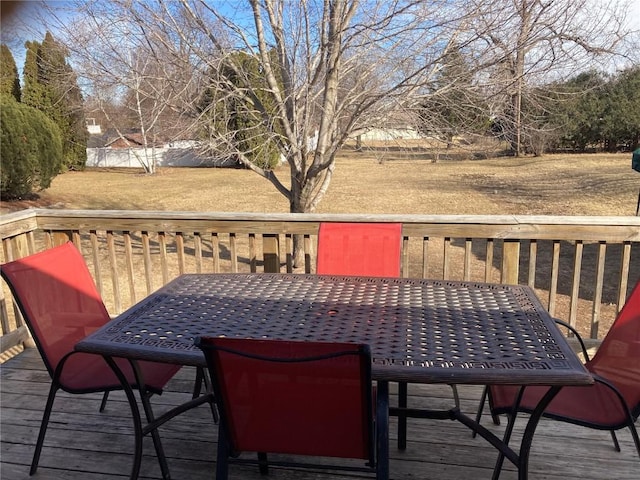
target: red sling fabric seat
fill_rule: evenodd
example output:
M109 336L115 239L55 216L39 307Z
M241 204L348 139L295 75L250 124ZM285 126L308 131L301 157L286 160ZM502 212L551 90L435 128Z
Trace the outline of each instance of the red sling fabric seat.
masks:
M123 389L113 371L101 356L73 351L75 344L110 320L108 313L82 256L73 244L68 243L2 265L1 272L29 329L52 380L31 467L31 474L35 473L55 396L59 389L74 394L101 392L105 394L100 410L104 408L108 392ZM144 362L138 362L139 367L146 382L140 393L145 400L154 393L161 393L164 386L179 370L181 366ZM128 361L116 358L117 363L134 388L138 388L132 368Z
M262 473L267 473L267 453L296 455L366 459L367 466L349 468L376 472L378 479L387 478L388 470L386 449L376 449L376 445L383 447L387 432L386 417L388 406L383 395L378 398L378 424L374 424L371 372L371 359L368 346L359 344L202 337L195 340L204 353L212 380L220 418L216 479L223 480L227 478L229 457L236 457L242 452L257 452ZM268 462L274 464L305 466L310 464L289 462ZM340 469L344 466L325 466Z
M322 223L319 229L317 255L317 274L377 276L384 277L400 277L400 259L402 235L402 225L398 223Z
M640 280L634 288L593 358L589 360L586 349L584 353L587 360L585 367L593 374L595 381L593 385L585 387L569 386L562 388L545 410L544 416L562 421L596 429L607 430L611 432L615 447L619 452L619 445L614 431L627 427L630 429L639 457L640 455L640 440L634 424L640 413ZM515 386L488 386L489 405L494 421L498 422L496 415L505 413L512 416L519 388ZM520 404L516 407L516 411L531 413L549 387L533 386L525 388ZM478 413L479 420L484 402L484 395ZM568 327L563 321L558 323Z

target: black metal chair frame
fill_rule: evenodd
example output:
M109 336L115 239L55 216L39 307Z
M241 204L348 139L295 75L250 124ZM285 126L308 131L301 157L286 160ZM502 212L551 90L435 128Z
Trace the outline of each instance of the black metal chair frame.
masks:
M618 389L611 383L599 375L592 374L596 383L600 383L613 391L627 415L626 421L616 425L603 425L595 423L574 420L566 417L543 412L542 416L547 418L593 429L609 431L616 451L620 452L620 446L615 431L628 426L638 454L640 458L640 437L635 426L635 421L640 415L640 404L629 407ZM495 425L500 425L500 414L508 415L508 421L504 435L504 442L508 443L512 434L518 412L531 414L533 410L519 406L525 387L521 387L514 404L511 408L491 409L490 414ZM578 331L571 325L559 319L553 319L557 324L569 330L579 343L583 355L586 363L590 358L586 346ZM480 423L486 401L489 399L489 404L492 405L491 391L487 385L483 391L476 416L476 423ZM505 456L501 453L494 468L493 480L498 480ZM475 430L472 437L476 436Z
M124 390L119 385L108 388L86 389L74 389L65 387L59 380L67 360L78 352L70 352L63 357L54 370L47 359L47 356L37 336L33 335L33 339L51 378L51 382L35 448L30 469L30 476L36 473L53 406L57 392L61 390L73 394L83 394L103 392L103 397L99 409L100 413L104 411L108 397L110 391ZM151 412L150 398L155 394L161 394L163 391L143 386L139 388L137 384L130 386L139 390L141 401L146 412ZM24 314L25 310L19 297L15 291L11 281L3 274L2 276L14 295L14 300L22 316L30 329L30 319ZM155 429L152 433L162 471L167 471L166 463L157 431Z

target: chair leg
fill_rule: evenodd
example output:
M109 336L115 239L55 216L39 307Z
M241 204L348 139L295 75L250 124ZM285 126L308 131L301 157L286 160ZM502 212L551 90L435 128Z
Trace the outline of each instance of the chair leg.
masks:
M257 452L259 470L261 475L268 475L269 470L268 465L267 454L264 452Z
M515 423L517 412L513 412L509 414L508 423L504 433L503 439L503 443L508 446ZM505 457L505 456L501 451L497 459L494 467L494 471L492 476L492 480L498 480L501 472Z
M32 461L30 469L30 475L34 475L38 467L39 460L51 412L57 391L60 389L59 385L55 381L51 384L40 428Z
M206 380L206 375L202 367L196 367L196 375L193 392L192 394L192 398L196 398L200 395L203 382L207 381Z
M170 475L168 465L158 430L155 429L150 432L151 434L155 449L161 469L163 479L169 479ZM139 386L141 400L145 414L148 423L152 423L155 419L150 402L151 393L145 392L143 386Z
M376 480L389 480L389 403L388 382L383 382L379 381L377 385L376 412Z
M632 437L634 441L637 452L639 457L640 457L640 437L634 423L632 419L631 418L631 423L629 424L629 428L631 432Z
M452 388L452 392L454 399L455 406L459 411L460 409L460 403L459 394L457 388L458 387L454 384L450 384L451 390Z
M228 469L229 451L227 443L226 436L224 432L224 426L222 421L218 429L218 440L216 466L216 480L228 480Z
M109 395L109 391L105 391L103 396L99 410L100 413L104 412Z
M481 419L486 401L488 393L488 387L485 386L482 393L475 420L476 424L480 424ZM477 435L477 434L476 430L472 431L472 438L475 438Z
M477 413L476 414L476 423L479 424L481 419L486 401L489 396L489 387L485 385L481 398ZM491 411L490 412L494 425L500 425L500 417ZM475 430L472 434L472 438L476 438L476 433Z
M622 451L621 450L620 447L616 434L614 430L611 430L610 432L614 445L614 449L618 452Z

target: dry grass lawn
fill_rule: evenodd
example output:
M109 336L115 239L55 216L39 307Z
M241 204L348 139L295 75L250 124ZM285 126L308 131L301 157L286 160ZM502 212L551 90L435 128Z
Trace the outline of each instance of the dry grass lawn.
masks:
M640 182L640 175L631 169L630 154L549 155L539 158L499 158L480 160L432 161L408 159L406 154L349 151L339 158L329 190L318 209L320 213L472 214L599 215L634 215ZM249 170L208 168L174 168L161 170L157 175L151 176L129 169L94 170L66 173L56 177L50 188L40 194L40 199L34 202L5 202L2 206L4 212L33 205L75 209L124 209L247 212L288 212L288 202L269 182ZM288 178L288 168L282 165L277 172L285 184Z

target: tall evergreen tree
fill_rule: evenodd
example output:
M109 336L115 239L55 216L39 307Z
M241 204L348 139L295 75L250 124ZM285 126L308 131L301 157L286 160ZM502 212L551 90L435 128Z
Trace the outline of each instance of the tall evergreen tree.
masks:
M603 96L604 107L601 117L603 121L603 135L605 142L605 148L610 151L615 151L622 146L634 151L640 143L640 67L635 66L619 72L609 82Z
M14 97L19 103L21 99L20 83L19 80L18 72L14 58L10 50L7 45L2 44L0 48L0 94L8 94Z
M46 93L46 85L40 81L39 66L39 62L38 58L41 44L35 41L28 41L25 43L26 53L23 77L24 83L22 91L22 102L29 106L31 106L48 114L51 109L49 101L49 97Z
M552 86L555 95L549 99L550 121L560 133L559 146L580 151L596 148L603 148L610 151L615 151L621 147L633 150L640 144L640 67L631 67L612 75L599 72L594 70L582 73L566 82Z
M47 31L43 43L34 42L26 42L27 51L24 74L23 102L42 111L57 124L63 135L63 165L69 169L83 169L86 162L86 145L88 136L83 109L83 98L74 72L66 60L66 53L63 47L57 43L51 34Z
M553 106L556 117L555 122L563 132L561 145L566 145L575 150L582 151L602 143L604 122L603 115L608 79L603 73L594 70L580 74L566 82L559 91L561 96L570 99L564 102L556 101Z
M205 92L201 104L202 110L207 112L211 119L208 127L227 137L234 149L241 152L254 164L265 170L272 170L279 162L279 153L273 134L280 133L277 124L267 122L265 118L271 118L276 115L273 101L266 92L269 88L260 67L259 60L254 56L240 51L232 54L232 60L241 68L233 68L228 64L223 64L218 71L211 73L225 79L226 88L210 89ZM273 63L278 62L274 52L270 52ZM237 94L238 89L242 94Z

